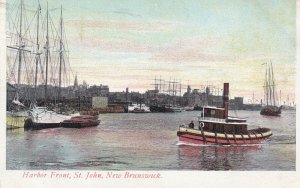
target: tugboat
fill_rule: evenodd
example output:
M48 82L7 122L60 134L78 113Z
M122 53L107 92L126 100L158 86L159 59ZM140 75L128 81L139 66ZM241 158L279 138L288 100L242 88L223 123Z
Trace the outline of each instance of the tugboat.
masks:
M224 83L223 96L223 107L219 108L218 107L204 106L202 110L201 115L198 119L198 124L197 128L192 121L188 126L182 125L178 128L177 135L179 137L179 141L191 143L196 144L206 144L229 145L258 144L265 140L272 135L272 131L267 128L260 128L249 130L247 128L248 125L245 119L241 119L236 117L228 117L229 89L229 83Z

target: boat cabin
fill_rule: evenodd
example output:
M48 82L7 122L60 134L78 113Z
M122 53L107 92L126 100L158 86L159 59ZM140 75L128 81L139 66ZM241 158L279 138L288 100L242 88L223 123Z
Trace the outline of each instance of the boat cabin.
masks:
M202 110L201 117L207 117L216 118L225 119L225 110L224 108L220 108L208 106L204 106Z
M247 133L247 123L238 123L232 122L232 123L213 121L208 121L203 120L199 121L199 127L201 122L203 122L204 123L203 130L212 132L221 133L234 134L238 134ZM201 129L200 127L199 129Z
M229 96L228 98L229 90L229 84L225 82L224 86L223 101L223 107L219 108L218 107L204 106L202 110L201 115L199 118L199 130L202 127L203 130L218 133L238 134L247 133L247 124L245 119L242 119L228 116L228 108Z

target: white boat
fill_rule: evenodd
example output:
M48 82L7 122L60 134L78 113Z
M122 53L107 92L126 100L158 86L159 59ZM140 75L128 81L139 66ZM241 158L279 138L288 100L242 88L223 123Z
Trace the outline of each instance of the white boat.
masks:
M150 107L149 107L144 104L131 104L133 105L129 105L128 108L128 112L137 113L144 113L151 112L150 109Z
M175 106L171 106L170 109L174 112L181 112L185 110L181 107Z
M128 105L128 112L130 112L135 111L133 110L139 106L136 104L130 104L132 105Z
M194 110L194 106L187 106L183 108L185 109L183 110L188 111L193 111Z
M60 114L54 111L49 110L45 107L34 107L34 108L29 111L28 110L29 116L34 122L39 123L59 123L63 121L71 118L71 117L79 115L79 113L73 114L75 115L70 115Z
M77 113L70 115L59 114L59 113L49 110L45 107L35 107L28 111L29 115L29 118L26 119L24 126L25 129L28 130L30 129L33 130L48 128L52 128L61 127L61 123L66 120L68 120L75 116L79 116L81 114Z

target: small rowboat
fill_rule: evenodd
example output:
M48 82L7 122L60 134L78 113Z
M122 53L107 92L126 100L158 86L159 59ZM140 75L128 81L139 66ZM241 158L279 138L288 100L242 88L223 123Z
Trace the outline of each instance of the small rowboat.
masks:
M101 121L97 119L99 118L95 116L88 116L82 115L84 116L75 116L68 120L63 120L65 121L61 122L62 127L67 128L80 128L87 127L98 126L100 122Z

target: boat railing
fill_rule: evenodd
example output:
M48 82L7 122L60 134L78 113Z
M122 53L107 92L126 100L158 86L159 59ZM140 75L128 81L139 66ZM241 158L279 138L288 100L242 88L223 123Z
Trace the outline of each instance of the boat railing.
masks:
M224 122L225 124L226 120L224 119L217 118L211 117L203 117L199 116L198 119L198 121L209 121Z

